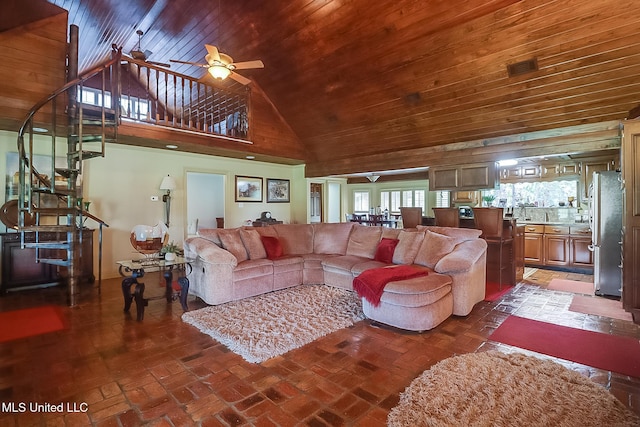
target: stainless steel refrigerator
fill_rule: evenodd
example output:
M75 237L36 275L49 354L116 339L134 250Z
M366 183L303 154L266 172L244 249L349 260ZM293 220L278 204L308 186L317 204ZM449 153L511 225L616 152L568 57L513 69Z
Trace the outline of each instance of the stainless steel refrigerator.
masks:
M590 224L592 232L592 247L594 258L594 286L596 295L621 296L622 290L621 254L622 226L622 215L623 203L620 172L612 171L594 172L593 179L590 189Z

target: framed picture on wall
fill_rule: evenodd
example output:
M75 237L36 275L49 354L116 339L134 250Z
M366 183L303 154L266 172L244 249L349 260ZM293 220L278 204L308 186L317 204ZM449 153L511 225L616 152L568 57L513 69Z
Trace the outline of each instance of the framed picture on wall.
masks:
M267 178L267 203L290 203L290 181L283 179L271 179Z
M262 202L263 198L262 193L262 178L256 177L239 176L235 175L235 202Z

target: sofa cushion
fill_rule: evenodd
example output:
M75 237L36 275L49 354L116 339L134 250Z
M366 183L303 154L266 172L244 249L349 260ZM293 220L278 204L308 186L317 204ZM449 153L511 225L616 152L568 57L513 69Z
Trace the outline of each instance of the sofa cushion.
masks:
M348 242L346 251L346 255L352 255L364 257L371 259L374 258L382 233L382 227L377 226L373 227L356 224L352 229Z
M440 259L446 255L452 252L455 247L458 243L456 238L447 236L429 231L427 230L417 255L416 256L414 262L416 264L425 266L433 269Z
M266 253L267 258L273 260L283 256L284 252L280 241L277 237L265 236L261 236L260 238Z
M377 246L373 260L388 264L392 264L394 252L399 242L399 239L382 238Z
M219 234L218 232L222 229L212 228L201 228L197 230L197 235L216 244L217 246L222 247L222 245Z
M267 257L267 254L264 246L261 240L261 237L256 230L246 229L240 229L240 236L243 243L248 254L249 259L263 259Z
M322 263L324 269L333 269L342 271L346 272L350 272L353 267L357 264L364 262L369 261L368 259L361 257L345 255L346 256L340 256L330 257L323 260Z
M240 229L223 229L218 232L222 245L222 247L233 254L239 262L244 261L248 259L248 255L245 247L240 236Z
M272 261L265 259L260 259L258 260L246 260L239 263L233 271L233 278L234 282L242 280L245 280L268 275L273 275L274 270Z
M283 248L284 254L289 255L301 255L313 252L313 227L308 224L278 224L270 226L274 228L277 233L278 238Z
M399 235L402 230L397 228L383 227L382 228L382 234L381 238L388 238L397 239Z
M372 269L377 268L386 267L390 265L390 263L385 263L378 261L372 260L368 260L356 264L351 268L351 272L355 278L363 272L363 271Z
M415 231L409 231L401 230L398 236L399 242L393 254L393 263L396 264L414 264L413 263L422 243L424 237L424 233Z
M465 241L478 239L482 232L482 231L478 229L466 228L444 227L440 226L418 226L418 230L423 231L428 230L440 234L455 238L457 243L461 243Z
M350 222L346 222L344 223L319 223L312 226L314 231L313 238L313 252L317 254L337 254L344 255L346 252L350 234L354 223Z

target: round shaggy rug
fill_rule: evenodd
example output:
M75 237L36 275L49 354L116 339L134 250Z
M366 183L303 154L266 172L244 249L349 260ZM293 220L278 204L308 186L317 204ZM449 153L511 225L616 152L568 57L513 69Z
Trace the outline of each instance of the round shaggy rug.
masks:
M388 426L574 426L578 427L595 426L640 426L640 419L630 411L609 392L589 379L554 362L520 354L505 354L495 351L451 357L438 363L415 379L401 395L399 404L389 412Z

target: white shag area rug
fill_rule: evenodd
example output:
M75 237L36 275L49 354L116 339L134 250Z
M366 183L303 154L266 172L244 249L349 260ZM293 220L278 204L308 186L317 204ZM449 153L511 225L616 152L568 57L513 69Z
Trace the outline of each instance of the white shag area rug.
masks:
M555 362L521 354L505 354L495 351L475 353L448 358L436 364L416 378L400 396L400 403L389 412L388 426L540 426L569 427L640 426L640 419L605 389L587 378Z
M354 292L325 285L302 285L258 296L184 313L182 319L223 344L249 362L258 363L300 347L332 332L352 325L356 322L364 319L360 300Z

